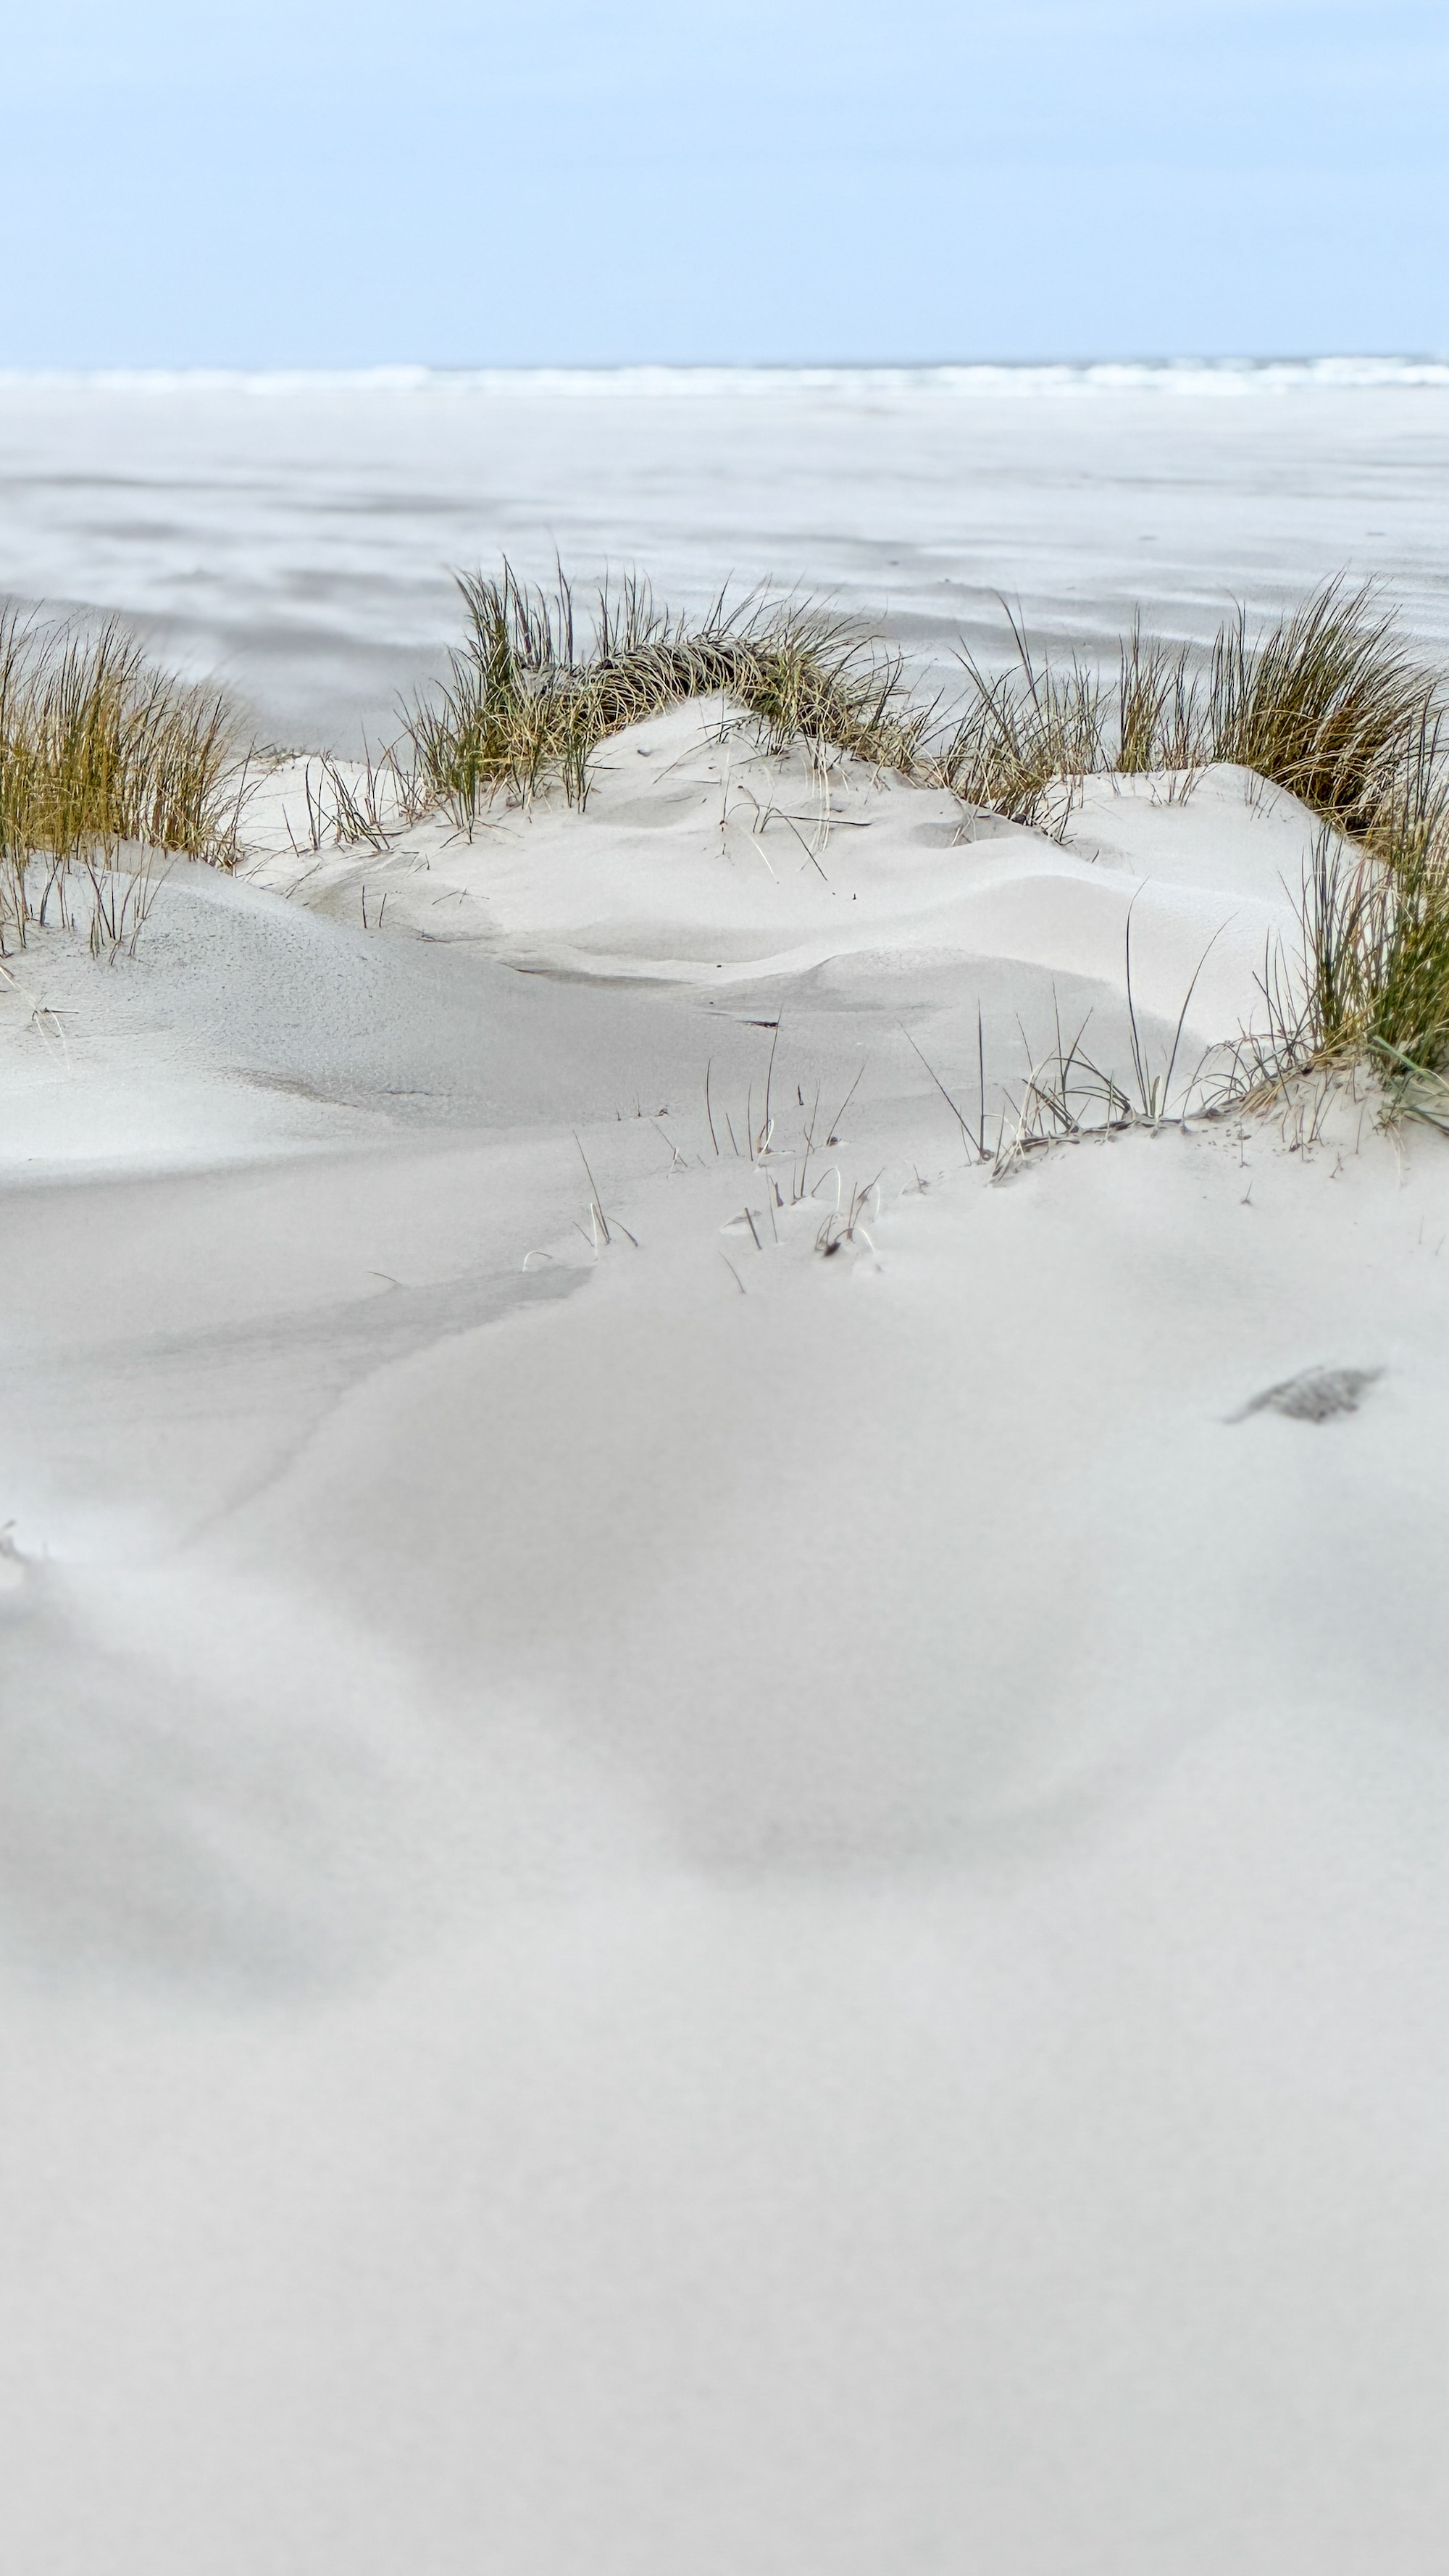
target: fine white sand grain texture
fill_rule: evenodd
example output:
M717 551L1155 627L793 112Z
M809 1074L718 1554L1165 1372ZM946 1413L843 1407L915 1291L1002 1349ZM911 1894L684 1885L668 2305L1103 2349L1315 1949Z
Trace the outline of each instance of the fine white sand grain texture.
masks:
M1431 2576L1445 2553L1446 1932L1442 1527L1449 1498L1449 1144L1423 1127L1383 1133L1368 1088L981 1164L956 1119L993 1121L1063 1028L1121 1080L1179 1050L1178 1079L1257 1023L1265 952L1291 949L1311 817L1236 771L1093 784L1060 839L979 823L925 789L759 751L721 702L702 702L606 744L587 806L414 826L383 852L305 848L306 761L268 773L239 875L173 866L131 959L38 933L0 986L0 2049L0 2528L18 2576L950 2576ZM339 610L337 659L310 641L317 707L374 643ZM1442 613L1443 491L1425 541L1421 633ZM299 555L327 537L301 465L290 487ZM698 530L728 495L705 467L673 506ZM44 394L79 441L98 394ZM229 437L288 416L233 393Z

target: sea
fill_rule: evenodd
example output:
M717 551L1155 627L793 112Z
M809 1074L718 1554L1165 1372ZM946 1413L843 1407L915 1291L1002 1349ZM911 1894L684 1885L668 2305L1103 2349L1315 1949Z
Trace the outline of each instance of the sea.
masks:
M401 701L440 671L461 623L454 575L508 559L529 579L645 576L668 606L693 611L764 587L800 591L880 627L948 698L963 648L988 661L1007 651L1013 616L1048 645L1104 653L1134 615L1170 638L1204 642L1237 602L1264 620L1330 577L1376 584L1422 650L1449 658L1449 359L1327 356L1295 360L898 367L544 369L0 373L0 593L55 613L120 612L175 666L226 682L276 745L346 751L392 738Z

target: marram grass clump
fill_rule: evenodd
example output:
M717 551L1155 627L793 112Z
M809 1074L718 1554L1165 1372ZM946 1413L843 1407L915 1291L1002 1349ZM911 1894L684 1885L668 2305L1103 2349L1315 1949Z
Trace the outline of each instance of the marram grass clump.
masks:
M115 890L104 883L128 850L180 854L228 867L236 863L239 804L237 729L223 695L185 683L154 664L116 620L95 630L39 624L14 612L0 612L0 954L8 939L23 944L28 925L52 905L65 916L67 876L79 867L95 893L95 922L135 920L139 896L117 912Z
M1382 1078L1394 1107L1432 1112L1439 1122L1449 1113L1449 821L1441 798L1433 812L1405 814L1396 841L1380 817L1377 848L1364 850L1325 828L1311 858L1304 900L1305 994L1296 1024L1287 1028L1289 1060L1322 1064L1368 1059Z
M1203 660L1144 636L1138 621L1120 646L1112 679L1074 655L1061 669L1036 658L1020 624L1012 623L1014 663L998 675L963 655L970 700L955 730L937 753L937 775L969 804L1063 833L1081 780L1105 772L1192 771L1216 763L1236 763L1289 790L1341 832L1370 847L1397 848L1407 817L1434 799L1443 697L1440 681L1416 662L1369 588L1352 591L1333 581L1255 641L1239 608Z
M458 576L470 630L439 690L409 708L406 727L417 774L431 797L466 824L498 793L525 805L546 786L559 783L572 804L587 800L589 756L606 737L684 700L721 693L759 721L767 748L780 750L799 738L907 773L917 768L929 712L913 705L904 686L900 657L840 620L799 604L750 604L731 612L721 599L697 622L658 607L647 584L632 578L597 592L586 631L579 620L572 588L561 573L552 595L522 582L506 562L498 577Z
M952 791L966 804L1061 833L1083 778L1108 772L1193 771L1217 762L1237 763L1290 790L1343 833L1370 846L1399 841L1404 817L1437 774L1441 685L1414 660L1370 590L1329 583L1257 640L1238 609L1204 657L1145 636L1138 619L1120 645L1112 677L1074 655L1061 667L1039 658L1014 619L1012 664L994 674L963 653L969 703L944 734L906 685L901 655L842 618L795 600L714 606L701 620L671 614L636 577L598 590L585 628L562 572L552 593L522 581L506 561L497 576L457 575L469 627L441 685L407 709L406 735L420 794L467 821L498 794L525 805L550 784L585 802L590 754L607 736L683 700L718 693L758 720L770 751L802 739Z
M1268 996L1274 1030L1255 1067L1269 1087L1303 1068L1368 1059L1386 1080L1392 1105L1430 1115L1433 1101L1449 1102L1449 765L1445 758L1446 695L1441 677L1416 660L1372 590L1330 582L1255 640L1240 608L1203 658L1145 637L1135 621L1109 677L1074 655L1062 668L1035 656L1020 625L1012 621L1013 664L997 675L963 656L971 698L954 731L936 752L935 774L968 804L1062 836L1083 778L1107 772L1174 772L1184 793L1194 773L1214 763L1235 763L1294 793L1323 823L1303 888L1304 955L1299 976L1276 970Z

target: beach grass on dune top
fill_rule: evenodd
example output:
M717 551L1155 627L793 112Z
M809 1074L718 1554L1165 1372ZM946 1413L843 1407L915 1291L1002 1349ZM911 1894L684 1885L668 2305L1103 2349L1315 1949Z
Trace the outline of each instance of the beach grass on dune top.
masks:
M441 686L407 710L407 734L418 771L432 796L465 823L499 792L525 805L546 786L559 783L572 804L587 800L589 756L606 737L684 700L722 693L756 719L771 751L803 738L886 767L914 771L926 731L927 712L911 704L899 656L841 620L803 604L753 601L729 610L722 599L695 621L658 606L648 585L632 576L596 592L586 626L562 572L552 593L522 582L506 562L498 576L458 575L470 629Z
M224 862L235 858L236 727L222 694L185 683L150 661L139 642L114 619L95 630L37 624L16 612L0 613L0 858L12 865L39 856L64 861L129 842Z
M1437 1097L1436 1118L1443 1119L1449 1104L1449 836L1443 819L1404 816L1396 843L1381 837L1378 855L1362 851L1326 829L1317 843L1308 873L1304 905L1306 994L1296 1033L1299 1053L1318 1063L1370 1058L1400 1106L1423 1108L1428 1090Z
M1324 823L1304 884L1304 979L1296 994L1273 993L1280 1067L1372 1057L1400 1099L1449 1075L1449 768L1445 759L1446 699L1442 679L1416 659L1372 589L1331 581L1256 638L1240 608L1223 627L1205 658L1146 637L1135 620L1109 675L1075 655L1059 666L1035 654L1019 622L1011 621L1013 662L996 674L963 655L970 699L936 756L934 773L969 805L1063 834L1081 781L1092 774L1172 771L1184 781L1211 763L1235 763L1292 792Z
M1073 785L1086 776L1111 772L1188 771L1221 762L1241 765L1292 792L1337 829L1368 846L1397 844L1406 814L1433 801L1444 699L1439 678L1416 661L1370 587L1352 590L1333 580L1260 636L1251 638L1242 608L1224 625L1205 659L1144 636L1139 619L1119 648L1114 677L1074 655L1061 667L1036 656L1019 622L1011 620L1013 659L1004 673L987 672L971 655L962 655L969 693L965 712L937 755L937 774L969 803L1033 826L1065 829Z
M10 935L23 942L31 917L44 919L49 902L66 918L65 873L79 865L93 880L94 944L115 947L118 921L144 918L143 897L122 900L100 882L127 846L235 865L240 798L237 727L223 694L184 682L150 661L141 644L113 619L96 628L41 624L14 611L0 612L0 951ZM33 884L35 863L41 863L41 890Z
M1040 828L1065 829L1075 786L1090 774L1193 770L1222 761L1244 766L1293 792L1340 831L1369 847L1398 840L1405 812L1424 800L1438 771L1441 685L1410 653L1372 591L1331 582L1257 638L1239 608L1204 657L1146 636L1138 618L1119 647L1112 675L1074 654L1061 665L1036 655L1019 621L1011 620L1012 661L995 674L963 652L968 704L944 734L906 684L901 655L855 625L804 600L751 601L692 620L658 605L649 584L631 575L597 590L586 622L562 571L552 592L522 581L505 560L497 576L458 574L469 630L442 683L407 709L406 735L424 793L466 821L498 794L523 804L555 783L577 804L587 799L589 754L610 735L684 700L719 693L759 720L765 747L775 752L802 738L952 791L965 803Z

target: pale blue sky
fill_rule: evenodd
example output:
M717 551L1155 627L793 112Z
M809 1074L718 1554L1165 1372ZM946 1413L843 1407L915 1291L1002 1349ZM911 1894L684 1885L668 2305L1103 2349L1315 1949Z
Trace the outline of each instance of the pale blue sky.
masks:
M486 363L873 359L1442 350L1449 344L1445 139L1449 126L1449 14L1438 0L853 0L517 0L51 0L8 5L1 49L8 249L0 273L0 365Z

